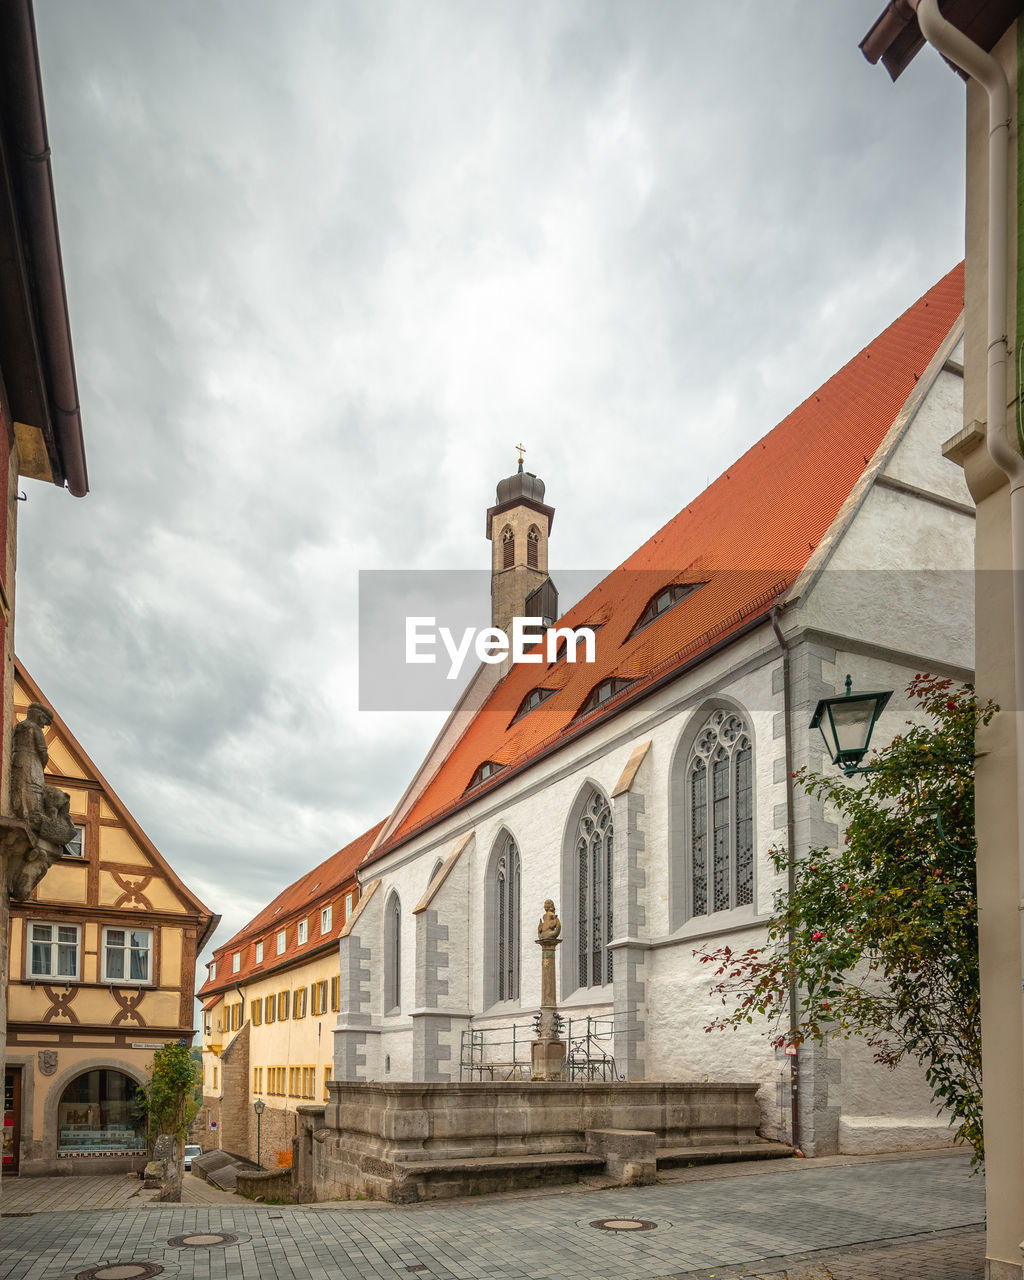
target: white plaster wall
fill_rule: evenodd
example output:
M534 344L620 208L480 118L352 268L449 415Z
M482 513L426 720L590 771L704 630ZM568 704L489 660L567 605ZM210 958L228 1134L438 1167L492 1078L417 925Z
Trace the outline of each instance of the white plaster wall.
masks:
M940 655L948 662L965 668L973 665L973 518L923 500L877 486L872 488L816 585L804 611L808 624L834 634L859 638L869 643L913 654Z
M884 474L973 507L962 468L944 458L938 446L957 431L961 422L963 391L963 377L943 370L938 375L905 434L884 467ZM951 358L962 365L963 359L963 343L961 339Z

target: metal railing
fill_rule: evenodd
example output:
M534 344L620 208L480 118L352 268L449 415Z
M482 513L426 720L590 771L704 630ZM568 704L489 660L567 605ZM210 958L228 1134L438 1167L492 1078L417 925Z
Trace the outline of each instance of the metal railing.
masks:
M460 1080L469 1082L515 1080L529 1080L531 1072L531 1043L537 1038L539 1014L531 1021L464 1029L461 1035ZM559 1017L559 1036L567 1042L566 1068L568 1081L610 1081L625 1079L617 1072L612 1043L618 1022L620 1030L626 1030L623 1019L631 1026L636 1010L628 1010L618 1014L586 1015L574 1018Z

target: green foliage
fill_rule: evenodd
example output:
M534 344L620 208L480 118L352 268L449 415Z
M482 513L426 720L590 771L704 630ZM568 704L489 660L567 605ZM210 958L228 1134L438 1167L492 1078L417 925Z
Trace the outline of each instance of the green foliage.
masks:
M196 1097L201 1074L201 1063L197 1063L187 1046L174 1042L165 1045L154 1053L150 1082L142 1088L143 1108L147 1116L150 1144L161 1134L171 1134L183 1141L198 1109Z
M816 849L795 863L795 890L778 892L765 946L740 952L727 947L697 953L719 980L712 989L728 1009L705 1030L733 1028L768 1017L775 1047L860 1034L873 1048L876 1061L893 1068L906 1057L919 1062L937 1101L958 1123L957 1139L973 1146L975 1163L982 1159L980 1014L974 821L975 731L998 711L994 703L979 706L972 688L931 676L916 676L907 691L930 717L930 724L912 724L886 748L872 753L871 769L854 780L802 771L795 775L805 790L842 814L846 838L840 850ZM777 872L788 870L789 851L771 850ZM797 990L796 1024L790 1024L790 987Z

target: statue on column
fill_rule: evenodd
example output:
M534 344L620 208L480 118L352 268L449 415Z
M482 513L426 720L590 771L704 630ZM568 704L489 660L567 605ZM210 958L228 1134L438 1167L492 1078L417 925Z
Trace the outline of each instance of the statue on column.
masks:
M537 942L542 951L540 1014L538 1020L538 1035L531 1045L531 1080L541 1082L565 1081L566 1043L559 1037L556 1001L556 950L560 943L561 924L553 901L549 899L544 902L544 913L539 922Z
M8 887L12 897L19 899L27 898L66 845L75 838L76 828L70 817L70 797L60 789L47 783L44 772L49 757L44 731L52 722L52 712L42 704L32 702L24 719L15 726L12 737L11 784L11 807L14 815L24 821L28 827L31 844L16 867L11 868Z

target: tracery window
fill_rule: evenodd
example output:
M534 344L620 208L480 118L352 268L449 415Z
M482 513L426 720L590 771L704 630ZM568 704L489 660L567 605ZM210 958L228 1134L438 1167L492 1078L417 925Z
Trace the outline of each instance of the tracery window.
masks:
M510 526L506 526L502 534L502 569L508 569L514 567L515 553L515 538L513 530Z
M496 996L498 1001L519 999L520 990L521 881L521 861L519 852L514 840L508 837L494 867L495 919L495 969L497 977Z
M688 856L689 914L694 917L753 903L753 761L750 734L740 717L726 710L715 711L698 734L687 763L686 780L689 827Z
M613 976L613 957L608 945L613 935L613 825L610 804L601 792L594 790L587 800L579 822L575 849L577 978L580 987L600 986L611 981Z

